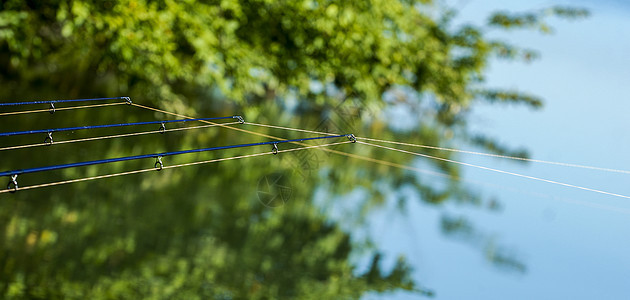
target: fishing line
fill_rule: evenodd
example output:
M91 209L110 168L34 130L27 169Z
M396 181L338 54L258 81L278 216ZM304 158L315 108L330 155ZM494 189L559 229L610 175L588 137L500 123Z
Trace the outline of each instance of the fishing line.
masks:
M237 119L242 121L242 117L238 116L232 116L228 117L220 117L208 118L188 119L172 120L156 121L148 121L144 122L124 123L114 124L94 125L88 126L70 127L62 128L46 129L23 131L6 132L0 133L0 137L7 136L24 135L31 134L46 133L50 135L56 132L62 132L84 130L95 129L110 128L121 127L136 126L156 124L161 124L160 132L162 132L166 129L164 124L171 123L180 123L194 121L221 120L219 119Z
M569 167L579 168L609 172L626 174L630 174L630 171L610 168L605 168L585 165L550 161L525 158L512 156L502 155L480 152L461 150L457 149L425 145L407 143L385 140L356 136L357 140L363 140L383 143L387 143L413 147L423 148L460 153L492 157L537 163L548 164ZM279 129L324 135L334 135L334 133L321 132L294 128L271 125L249 122L245 122L246 125L251 125Z
M55 141L52 145L66 144L71 143L90 141L109 139L125 137L144 135L151 134L163 133L175 131L181 131L204 128L219 126L210 124L209 125L205 125L179 128L167 129L161 131L155 130L139 132L124 134L111 135L77 139L61 141ZM44 143L37 143L35 144L30 144L14 146L0 148L0 151L17 149L21 149L42 146L49 146L52 144ZM241 122L235 122L221 123L224 125L231 125L238 124Z
M146 169L143 169L131 171L88 177L76 179L55 182L22 187L18 190L28 190L40 188L87 181L114 177L148 172L157 170L154 168L150 168ZM232 160L254 157L272 154L271 152L262 152L260 153L252 154L232 157L215 159L181 164L168 166L163 166L162 169L169 169L197 165ZM278 150L277 153L297 151L316 148L320 148L343 144L352 143L350 140L342 142L296 148L282 150ZM0 194L10 192L13 190L5 189L0 191Z
M20 102L15 102L11 103L7 102L0 102L0 106L21 106L25 105L44 104L64 103L77 102L89 102L100 101L119 100L123 100L130 105L132 102L129 97L112 97L110 98L95 98L81 99L59 100L44 100L40 101Z
M82 109L89 108L93 108L109 106L124 105L129 103L126 102L121 102L117 103L113 103L99 104L91 105L77 106L69 107L55 108L55 111L69 110ZM51 112L51 109L37 109L39 110L18 111L14 112L10 112L0 113L0 116L14 115L23 114L37 113L42 112Z
M469 179L465 179L443 173L427 170L417 168L405 165L398 164L387 161L372 158L355 154L351 154L336 150L324 148L320 148L319 150L370 162L385 166L412 171L438 177L447 178L459 181L483 185L492 185L499 188L506 188L504 187ZM222 126L229 129L274 139L280 139L280 138L240 128L208 122L208 123ZM186 118L193 118L187 116L151 107L137 104L134 103L133 106L166 114ZM329 135L330 133L312 131L315 133ZM582 201L571 200L572 203L580 204ZM614 207L608 209L619 211L621 209ZM290 128L277 126L278 128L291 130ZM599 208L603 207L603 205L596 204ZM258 125L246 122L245 124ZM301 143L293 143L297 145ZM299 131L303 129L296 129ZM553 195L548 197L554 197Z
M383 143L387 143L400 145L412 147L424 148L468 154L485 156L499 158L523 161L555 165L578 168L588 169L609 172L628 174L630 174L630 171L617 169L597 167L592 166L558 162L549 161L533 159L518 157L494 154L462 150L432 146L406 143L369 138L361 137L357 137L357 139Z
M95 165L149 158L156 158L157 160L155 166L160 165L160 170L163 166L161 159L164 157L184 154L206 152L210 151L223 150L264 145L273 145L272 152L275 154L279 153L277 145L281 143L300 142L305 141L325 139L346 137L350 138L349 135L338 135L336 136L318 137L275 141L233 145L206 148L177 151L130 156L106 159L73 163L63 164L48 166L0 172L0 177L5 176L10 176L15 183L15 176L25 174L48 171L70 168Z
M627 196L604 191L580 186L570 184L547 179L515 173L487 167L468 163L461 162L449 159L437 157L429 155L393 148L380 145L357 141L357 143L399 152L423 157L447 162L481 169L504 174L525 178L544 182L583 190L607 195L617 197L623 198L630 199L630 196Z

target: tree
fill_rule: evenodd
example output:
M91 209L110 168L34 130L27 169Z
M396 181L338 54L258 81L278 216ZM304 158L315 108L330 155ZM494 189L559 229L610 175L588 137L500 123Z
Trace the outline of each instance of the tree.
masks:
M454 136L498 153L514 152L483 136L471 136L466 130L467 110L477 102L518 103L537 108L543 103L537 97L508 90L485 87L484 70L492 57L531 60L536 53L485 37L488 28L531 28L550 31L544 17L551 15L573 18L587 15L581 10L558 8L522 14L500 12L490 17L487 26L466 25L453 28L454 10L440 8L432 1L271 1L267 0L181 1L6 1L0 4L0 82L4 99L44 99L127 95L182 114L238 112L263 124L290 115L300 117L291 124L303 128L323 128L435 145L448 145ZM130 180L113 179L102 185L81 184L58 190L73 197L51 196L45 192L18 195L14 202L2 202L1 293L8 298L56 298L183 297L250 298L305 297L323 294L357 297L370 290L420 289L410 281L403 261L384 275L376 262L366 274L357 274L350 259L351 249L359 248L336 223L330 224L310 201L318 186L326 186L331 194L343 194L361 186L370 192L366 206L377 204L387 192L371 184L386 172L391 176L383 179L392 190L411 184L428 202L439 203L452 197L470 197L453 180L448 189L438 191L431 181L421 180L402 171L388 171L330 156L324 166L347 165L343 170L324 168L324 179L316 172L299 174L303 181L293 178L296 199L305 199L302 205L290 205L271 214L251 200L256 191L251 185L268 172L263 163L251 162L247 171L237 173L223 165L157 176L162 185L137 178ZM388 93L428 117L408 131L383 131L387 125L377 117L387 103L383 100ZM143 143L142 149L197 145L200 140L247 141L247 137L233 137L214 132L193 137L181 136ZM95 157L130 153L129 143L85 147ZM69 124L76 120L109 120L118 114L84 112L56 122ZM44 157L35 155L31 163L71 160L61 151L48 151ZM371 150L364 154L407 164L409 157ZM20 168L26 153L11 153L3 168ZM2 127L44 124L42 120L24 119L9 121L1 120ZM295 176L294 158L282 161L280 171ZM458 169L439 162L433 166L456 177ZM65 178L94 172L94 168L60 173ZM174 208L172 201L184 192L188 197ZM204 201L211 194L230 201ZM290 98L298 99L297 107L287 108ZM431 151L434 156L449 157L450 153ZM33 201L33 194L47 200Z

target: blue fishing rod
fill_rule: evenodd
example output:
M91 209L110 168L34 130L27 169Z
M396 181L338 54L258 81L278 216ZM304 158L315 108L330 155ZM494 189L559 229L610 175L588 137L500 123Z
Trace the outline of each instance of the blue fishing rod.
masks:
M12 193L18 190L17 178L18 175L55 170L86 166L103 164L141 159L152 158L156 159L154 166L158 171L163 169L163 165L162 158L168 156L212 151L248 147L266 145L272 145L272 152L274 155L278 153L278 144L314 140L337 138L345 137L354 143L357 140L353 134L346 134L342 135L337 135L320 137L285 140L234 145L206 148L149 154L130 156L115 158L89 161L56 165L41 167L0 172L0 177L7 176L11 178L6 189L13 189Z

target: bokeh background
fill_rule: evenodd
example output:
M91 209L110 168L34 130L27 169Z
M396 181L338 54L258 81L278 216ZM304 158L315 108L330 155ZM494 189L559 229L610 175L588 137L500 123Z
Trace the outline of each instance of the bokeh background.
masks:
M204 117L243 115L246 121L425 144L622 169L628 169L628 83L630 39L624 34L630 10L624 3L611 1L552 2L450 1L410 1L102 1L2 2L0 17L0 102L59 99L128 96L135 102L186 115ZM594 299L624 299L629 295L630 261L627 255L630 205L622 199L421 159L357 144L345 144L331 149L446 174L444 178L315 150L180 168L0 195L0 294L7 299L93 298L262 299L286 298L447 299ZM265 141L270 139L224 128L212 128L155 135L2 151L0 171L121 156ZM1 132L99 124L174 119L171 115L124 105L108 107L0 117ZM628 195L627 175L502 161L440 151L410 150ZM153 159L20 176L21 186L152 167ZM166 165L269 151L265 147L169 157ZM137 131L139 127L112 130L78 131L54 136L60 140ZM315 135L246 125L234 126L287 139ZM1 147L42 142L43 136L2 138Z
M451 203L436 211L425 205L418 205L409 210L409 217L392 225L393 208L390 213L381 213L373 227L382 245L393 245L387 253L390 258L401 249L423 270L414 277L437 290L437 299L623 299L629 297L630 260L625 251L628 247L628 201L509 177L480 170L465 169L466 177L503 186L477 186L481 193L495 196L503 202L500 214L485 213L474 208ZM476 108L474 127L497 137L504 143L528 148L533 158L556 161L568 161L626 169L630 164L627 154L630 146L626 132L630 122L625 116L630 110L630 98L624 92L628 84L630 61L626 54L630 49L630 39L622 33L629 25L630 6L625 1L571 1L589 9L592 16L581 22L554 22L555 32L550 37L523 32L511 33L510 40L538 49L541 59L531 64L493 62L488 75L489 81L499 85L534 91L546 100L544 109L537 111L523 109L487 106ZM628 195L627 176L531 164L521 165L490 159L462 156L463 161L617 192ZM486 13L495 9L516 10L537 8L560 2L540 1L473 1L455 1L461 4L460 17L466 20L484 22ZM520 258L526 265L526 272L506 271L487 263L485 254L477 249L508 253ZM475 234L445 236L440 225L444 215L456 219L466 217ZM408 294L397 293L394 299L415 299ZM489 244L479 247L479 239L490 240Z

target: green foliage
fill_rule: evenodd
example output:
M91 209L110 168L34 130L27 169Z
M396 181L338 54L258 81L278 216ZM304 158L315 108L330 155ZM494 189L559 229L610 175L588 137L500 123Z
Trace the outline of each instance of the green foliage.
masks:
M550 33L552 30L549 24L545 22L544 17L549 16L558 16L567 19L581 19L589 16L589 11L584 9L578 9L571 7L566 7L557 6L533 12L520 13L498 12L489 17L488 25L508 29L527 28L536 29L543 33Z
M482 96L487 100L494 103L498 102L515 103L523 103L533 108L541 108L543 104L541 99L538 97L521 93L514 91L485 90L480 92L480 96Z
M452 33L425 13L432 4L412 1L375 1L369 4L363 1L231 1L60 1L44 4L9 0L3 6L2 44L7 75L20 76L20 84L28 84L23 75L32 81L45 79L51 85L71 92L71 96L87 94L97 85L101 94L144 94L155 100L184 101L197 92L216 87L230 99L243 104L253 97L274 97L295 88L301 96L319 105L335 102L329 97L314 94L308 89L312 80L333 84L348 98L359 98L368 102L379 102L382 94L394 85L411 85L417 92L434 94L439 102L453 104L465 108L476 95L471 85L482 73L491 53L496 52L503 56L513 56L517 50L507 44L486 41L480 27L465 26ZM570 17L583 16L585 11L554 8L541 12L521 15L495 14L489 24L509 28L516 27L547 26L541 19L549 13Z
M487 138L471 138L466 129L467 111L477 102L516 103L537 108L543 104L536 96L484 87L484 71L492 57L531 61L537 53L486 37L487 28L531 28L548 31L545 16L583 17L586 11L559 8L524 14L497 13L490 18L489 27L466 25L452 29L453 10L440 11L432 1L217 0L211 1L78 0L32 1L10 0L0 2L0 87L2 99L56 99L125 95L141 103L151 102L169 110L202 116L244 114L247 120L326 130L434 145L467 141L499 154L511 151ZM319 187L331 193L328 201L362 188L367 192L358 218L378 207L392 190L412 185L425 202L440 203L454 197L468 197L454 181L441 190L433 182L398 169L316 152L315 157L287 156L273 160L253 160L161 172L16 194L13 199L0 201L0 297L10 299L39 298L113 299L160 298L202 299L357 298L366 293L406 290L431 296L410 279L410 270L402 258L392 270L381 270L379 254L365 273L358 272L351 255L364 248L325 213L311 201ZM77 148L66 146L3 153L2 170L67 162L207 146L251 142L252 137L212 130L194 134L88 143ZM164 118L144 111L113 110L79 111L57 117L0 119L1 128L41 128L76 126L80 120L96 124ZM256 182L271 172L285 174L294 191L291 204L271 210L257 202ZM387 105L382 95L393 91L400 92L397 100L424 117L410 131L391 131L380 113ZM105 168L74 169L43 176L20 178L30 184L138 168L144 165L131 162ZM337 149L401 164L410 164L410 157L374 149L344 146ZM443 162L429 165L456 178L459 169ZM293 139L302 135L271 130L264 132ZM509 258L489 250L489 259L511 262ZM425 153L447 158L452 154L431 149ZM290 97L298 100L295 108L287 109Z

